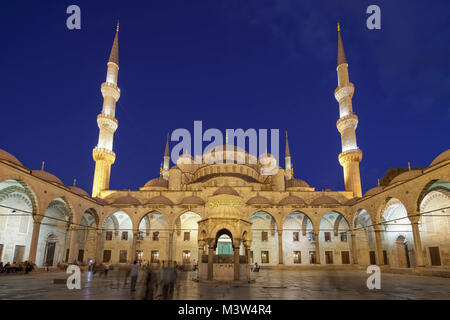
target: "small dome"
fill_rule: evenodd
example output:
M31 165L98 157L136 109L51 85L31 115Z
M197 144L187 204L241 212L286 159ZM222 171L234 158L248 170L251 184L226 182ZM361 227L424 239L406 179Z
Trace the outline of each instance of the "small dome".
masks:
M72 192L81 196L88 196L89 198L89 194L87 192L80 188L75 186L70 186L69 188Z
M371 196L377 194L383 190L384 188L382 186L379 186L375 187L367 191L364 195L365 196Z
M340 204L337 200L333 198L328 196L323 195L315 199L311 202L311 205L317 205L334 204Z
M350 206L356 203L357 201L361 199L360 197L357 197L350 199L345 202L344 205L349 206Z
M422 170L418 170L420 169L416 170L409 170L398 175L394 178L393 177L392 181L388 184L391 185L395 183L404 181L409 180L418 176L422 174Z
M144 187L157 187L168 188L168 181L162 178L163 177L157 177L159 178L152 179L145 184Z
M247 203L249 205L272 205L272 202L268 199L264 197L260 196L255 196L248 200Z
M306 203L303 199L299 197L294 195L291 195L286 197L279 202L279 205L305 205Z
M177 166L184 164L190 164L194 163L194 159L192 155L188 154L181 154L177 160Z
M1 149L0 150L0 160L6 160L10 162L23 167L22 163L14 156L11 154Z
M57 183L63 185L62 181L59 178L52 174L46 171L42 170L32 170L31 174L42 179L50 182Z
M139 205L141 204L140 201L133 197L129 195L126 195L113 200L112 203L115 204L124 204Z
M159 195L160 196L156 196L147 201L145 204L154 204L173 205L173 202L165 196Z
M430 166L433 166L441 162L448 160L450 160L450 149L447 149L447 150L443 152L439 155L431 162Z
M231 187L228 186L224 186L219 188L212 194L215 195L227 194L230 195L239 196L239 195L236 190Z
M188 196L190 197L185 197L181 202L181 204L194 205L203 205L205 204L205 200L204 202L203 199L197 196Z
M309 188L310 186L304 181L300 179L293 178L286 181L286 187L288 188L292 187L296 187Z

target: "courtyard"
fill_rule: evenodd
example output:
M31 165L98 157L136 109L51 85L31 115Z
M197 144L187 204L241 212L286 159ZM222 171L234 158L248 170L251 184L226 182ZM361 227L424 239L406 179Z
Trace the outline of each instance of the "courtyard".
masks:
M182 300L314 300L349 300L353 299L362 300L410 300L433 299L450 299L450 278L382 273L381 278L381 290L369 290L366 285L366 281L369 275L360 270L262 270L258 273L252 273L253 283L237 284L198 283L193 280L196 272L184 272L179 276L179 280L175 287L173 299ZM125 285L125 277L119 271L113 270L106 277L88 272L81 274L81 289L68 290L65 281L69 275L62 272L54 272L23 275L5 275L0 277L0 299L27 300L31 299L56 300L141 300L145 289L145 274L140 272L136 292L130 292L130 279Z

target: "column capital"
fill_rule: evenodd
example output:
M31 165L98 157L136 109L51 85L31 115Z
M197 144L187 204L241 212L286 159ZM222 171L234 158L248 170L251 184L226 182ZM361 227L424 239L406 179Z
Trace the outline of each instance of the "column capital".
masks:
M408 215L408 219L409 219L411 224L418 224L420 220L421 217L422 216L416 213L415 213L411 215Z

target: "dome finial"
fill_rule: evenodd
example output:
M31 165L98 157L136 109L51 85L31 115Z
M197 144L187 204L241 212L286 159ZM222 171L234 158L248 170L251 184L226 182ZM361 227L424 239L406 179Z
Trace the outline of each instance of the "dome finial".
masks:
M74 178L73 185L75 188L76 184L76 178Z
M42 161L41 168L42 171L44 171L45 165L45 161Z
M340 32L340 24L338 20L337 25L337 31Z
M116 32L118 33L119 31L119 19L117 22Z

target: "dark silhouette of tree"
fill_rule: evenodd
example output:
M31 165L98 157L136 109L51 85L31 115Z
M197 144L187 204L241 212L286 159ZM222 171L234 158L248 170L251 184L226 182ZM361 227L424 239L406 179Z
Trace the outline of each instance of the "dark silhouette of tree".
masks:
M380 179L380 185L384 187L386 187L395 177L404 172L408 171L408 168L396 167L398 168L392 168L388 169L383 178ZM413 167L415 168L411 168L411 170L421 170L424 168L418 167Z

